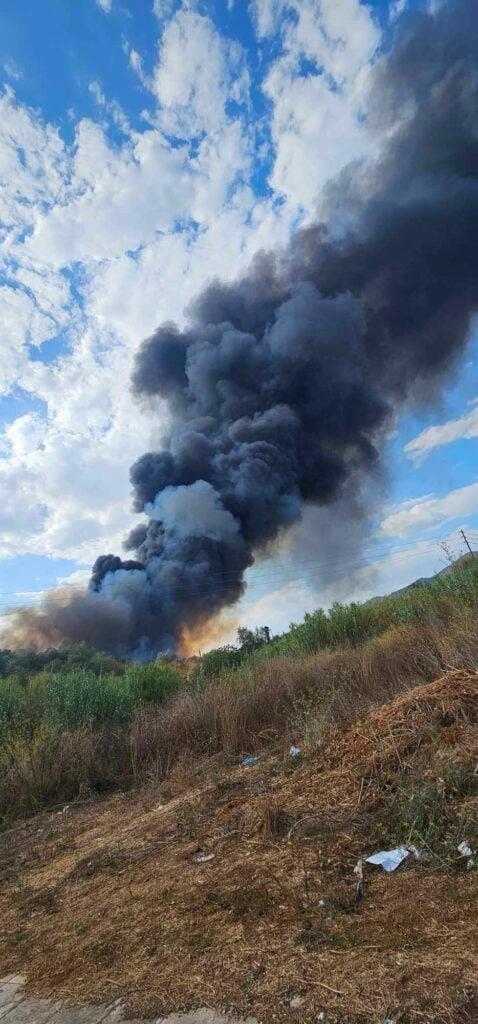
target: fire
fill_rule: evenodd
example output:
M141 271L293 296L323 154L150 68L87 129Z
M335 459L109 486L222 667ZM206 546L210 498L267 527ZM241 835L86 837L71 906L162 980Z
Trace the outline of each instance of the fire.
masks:
M215 647L233 642L240 621L232 616L220 615L215 618L198 624L192 628L185 627L182 631L178 651L179 656L184 658L191 657L205 652Z

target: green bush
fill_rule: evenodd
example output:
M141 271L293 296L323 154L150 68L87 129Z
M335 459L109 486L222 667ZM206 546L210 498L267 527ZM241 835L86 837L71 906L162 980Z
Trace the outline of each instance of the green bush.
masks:
M171 664L154 662L154 663L132 665L126 670L122 681L129 689L133 697L135 704L141 702L161 703L166 699L178 691L182 683L182 676Z
M291 624L289 631L243 658L237 651L241 663L249 663L278 656L297 656L345 646L357 646L380 635L393 626L408 625L444 626L465 607L476 608L478 604L478 558L463 563L447 574L438 576L429 582L412 586L402 593L361 604L353 603L345 605L336 601L326 613L322 608L306 615L302 624ZM217 652L212 651L206 657L211 660Z
M18 728L21 722L25 712L25 698L23 690L15 678L10 677L5 678L0 678L0 735L11 730L13 728Z
M15 676L19 682L25 683L35 674L45 671L58 672L62 670L69 671L75 668L87 668L96 675L108 673L122 674L123 668L122 664L114 659L81 643L58 648L54 648L41 652L30 650L13 651L8 649L0 649L0 677Z
M44 673L30 681L26 691L27 707L33 719L67 730L77 729L88 722L97 723L125 723L130 720L135 702L133 691L123 677L119 678L111 675L98 676L90 670L80 668L69 672L59 673Z

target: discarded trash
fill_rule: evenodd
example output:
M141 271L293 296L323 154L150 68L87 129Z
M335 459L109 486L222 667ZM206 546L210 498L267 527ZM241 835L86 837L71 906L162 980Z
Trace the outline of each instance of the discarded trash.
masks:
M469 871L475 864L475 859L472 850L467 841L462 841L457 848L458 853L459 852L460 856L468 858L466 867Z
M290 748L289 753L290 756L296 758L300 756L301 754L301 749L294 745L293 744Z
M407 847L403 846L392 850L379 852L366 858L367 863L375 864L382 867L387 872L393 872L413 851Z
M408 846L408 849L411 854L418 860L422 860L423 858L423 852L419 850L414 844Z
M203 863L211 861L215 858L215 854L211 853L207 854L202 850L198 850L192 857L192 861L195 863Z
M259 763L260 757L258 756L247 756L243 759L242 764L242 766L250 766L255 765L258 761Z

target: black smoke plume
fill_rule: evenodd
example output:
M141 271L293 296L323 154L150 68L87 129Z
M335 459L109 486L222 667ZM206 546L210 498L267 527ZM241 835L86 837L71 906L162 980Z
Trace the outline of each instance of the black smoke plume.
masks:
M430 401L464 348L478 303L478 6L469 0L450 0L433 13L426 9L401 17L390 53L376 60L366 112L372 148L381 140L381 156L349 166L326 190L327 221L298 232L285 252L259 254L246 274L233 284L212 283L195 301L186 330L165 323L140 347L132 377L136 395L163 398L169 406L170 426L161 451L145 453L131 469L136 508L147 519L131 533L125 546L135 555L129 562L107 555L95 562L89 593L65 602L51 601L33 617L40 636L44 627L64 638L81 639L114 653L147 656L176 647L183 629L203 622L241 597L245 569L300 517L305 503L328 505L360 490L361 483L379 470L382 445L401 407Z

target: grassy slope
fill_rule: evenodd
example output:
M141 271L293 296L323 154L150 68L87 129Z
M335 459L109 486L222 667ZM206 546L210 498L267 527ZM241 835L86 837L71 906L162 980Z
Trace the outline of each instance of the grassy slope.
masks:
M477 578L473 567L444 590L440 583L371 607L336 608L326 620L328 650L306 654L318 623L306 624L299 645L292 629L288 654L248 658L236 669L208 679L204 672L169 688L161 666L131 671L119 678L77 670L23 680L20 694L22 713L9 718L1 746L0 804L7 821L47 805L76 801L63 813L44 813L7 829L0 838L0 972L26 972L32 992L87 1001L129 996L131 1013L155 1014L202 1004L234 1008L268 1023L295 1018L314 1024L320 1011L336 1024L380 1024L386 1016L404 1024L467 1024L478 1019L478 947L475 922L478 872L467 871L455 848L464 838L478 850L478 674ZM356 907L354 866L359 856L402 842L414 842L426 855L391 876L367 867L364 902ZM198 846L216 856L202 865L191 860ZM250 769L241 766L243 754L259 753L259 762ZM302 747L302 757L294 761L287 755L291 741ZM120 788L130 791L98 800L99 793ZM289 1005L297 995L304 999L297 1011Z
M327 617L321 611L231 669L217 673L218 664L205 659L188 680L168 665L131 666L120 676L79 668L66 672L44 672L25 679L0 678L0 813L6 823L15 815L31 813L45 806L129 786L146 778L164 779L181 757L209 754L236 755L265 747L276 739L301 735L312 743L330 722L347 723L362 710L394 693L436 677L449 666L475 667L478 654L476 611L478 601L478 571L472 562L426 586L373 605L334 606Z
M405 1024L462 1024L476 1020L478 964L476 928L477 871L467 871L455 848L464 839L478 846L478 803L476 767L478 752L478 675L460 670L405 692L357 718L348 727L324 723L319 741L303 742L304 756L298 763L289 759L285 735L250 770L223 755L179 760L167 781L59 814L43 815L0 836L2 872L0 878L0 964L3 971L26 972L31 992L80 1000L109 999L126 993L132 1014L158 1014L181 1007L211 1005L256 1015L266 1024L297 1019L312 1024L323 1011L332 1023L379 1024L387 1017ZM426 854L389 877L379 869L365 868L365 900L356 908L354 866L358 857L411 838ZM192 858L198 847L216 856L199 865ZM304 999L297 1011L289 1005L296 995Z

